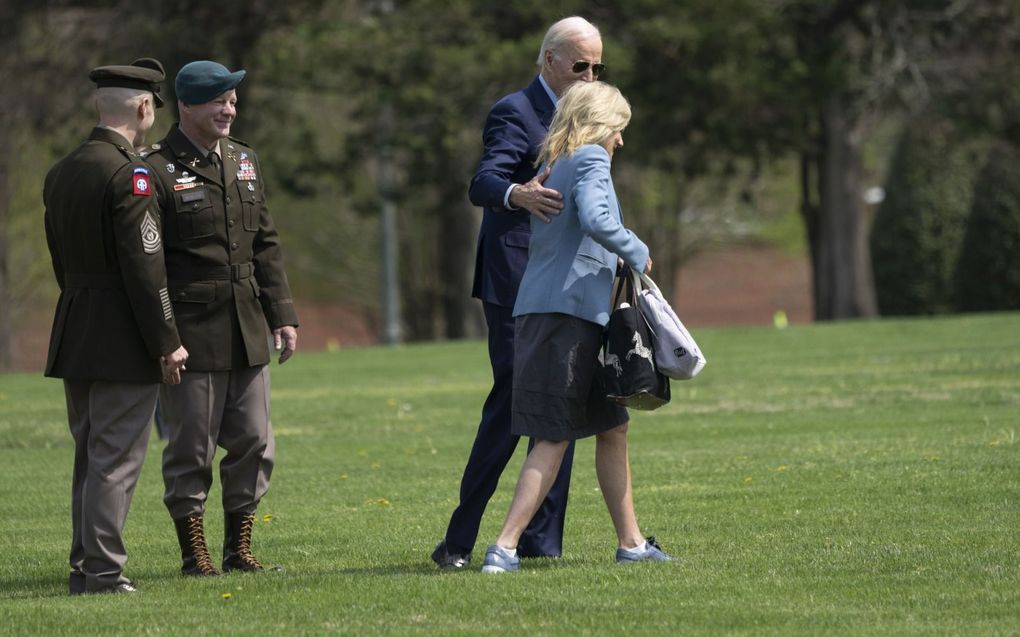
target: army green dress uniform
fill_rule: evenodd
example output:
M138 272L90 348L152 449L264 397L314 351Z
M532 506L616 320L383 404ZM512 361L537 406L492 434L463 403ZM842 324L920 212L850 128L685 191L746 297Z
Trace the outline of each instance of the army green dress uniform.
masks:
M55 276L60 290L51 336L45 375L63 379L70 428L75 444L72 499L71 593L111 590L129 582L122 572L127 558L121 533L143 461L162 372L160 358L181 347L166 284L159 211L152 190L151 170L133 151L131 142L112 129L97 126L89 138L49 170L44 184L45 230ZM163 72L147 63L139 66L99 67L90 76L100 86L123 86L157 91Z
M170 295L183 342L190 356L180 385L161 388L160 407L168 432L168 443L163 456L164 501L175 524L182 550L183 572L196 575L215 574L196 567L196 558L206 551L201 523L212 478L213 460L217 445L227 450L220 464L223 508L226 515L223 569L258 570L262 567L250 556L250 535L256 507L268 488L274 460L274 441L269 418L269 330L298 323L284 269L279 237L267 208L261 169L255 151L238 139L222 138L215 154L200 149L176 125L145 156L154 173L165 227L164 240Z

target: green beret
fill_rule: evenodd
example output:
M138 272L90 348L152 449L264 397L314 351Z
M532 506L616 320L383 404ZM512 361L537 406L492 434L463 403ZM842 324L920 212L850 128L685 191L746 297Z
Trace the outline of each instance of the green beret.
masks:
M186 104L203 104L211 101L223 93L236 87L245 76L246 71L242 70L231 72L224 66L212 61L202 60L188 63L178 71L175 82L175 91L179 100Z
M160 95L160 84L165 78L165 72L161 62L152 58L140 58L128 65L101 66L94 69L90 72L89 77L99 88L106 87L120 87L137 89L152 92L154 97L155 106L158 108L163 106L164 102Z

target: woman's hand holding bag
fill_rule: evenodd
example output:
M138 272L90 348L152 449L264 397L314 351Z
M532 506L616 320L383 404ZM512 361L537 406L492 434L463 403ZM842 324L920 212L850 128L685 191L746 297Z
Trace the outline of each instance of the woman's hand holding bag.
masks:
M629 275L630 271L624 266L624 273L620 280L609 321L606 327L603 351L603 366L607 397L611 400L627 407L640 410L653 410L670 401L669 379L656 369L653 350L653 335L646 320L642 317L635 283L638 279Z

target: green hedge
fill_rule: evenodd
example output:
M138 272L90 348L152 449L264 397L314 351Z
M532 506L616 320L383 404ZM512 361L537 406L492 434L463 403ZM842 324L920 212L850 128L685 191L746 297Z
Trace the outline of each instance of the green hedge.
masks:
M1020 309L1020 149L1002 141L995 146L977 180L973 204L956 274L956 306L961 311L974 311Z
M988 145L961 135L949 121L932 116L915 118L904 130L892 160L886 184L886 196L877 213L871 233L871 255L880 312L884 315L938 314L954 311L956 303L954 281L958 259L972 205L974 184Z

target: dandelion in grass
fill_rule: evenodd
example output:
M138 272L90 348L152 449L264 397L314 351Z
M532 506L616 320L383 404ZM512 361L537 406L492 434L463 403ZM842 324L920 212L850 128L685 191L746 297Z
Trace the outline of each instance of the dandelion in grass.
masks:
M784 472L788 469L787 465L780 465L774 470L777 472Z
M391 506L391 502L386 498L380 497L371 499L365 501L365 504L371 506Z
M262 516L262 520L264 523L268 523L272 521L274 516L271 514L266 514Z
M386 401L388 406L393 407L397 406L397 401L391 398Z
M231 599L233 594L229 592L225 592L221 594L222 599L227 600Z
M373 463L372 462L371 467L373 470L377 470L381 468L381 465L378 463Z
M745 484L749 484L753 482L753 477L751 476L746 476L743 480L743 481Z
M343 480L347 480L349 476L345 473L344 473L340 475L340 479Z

